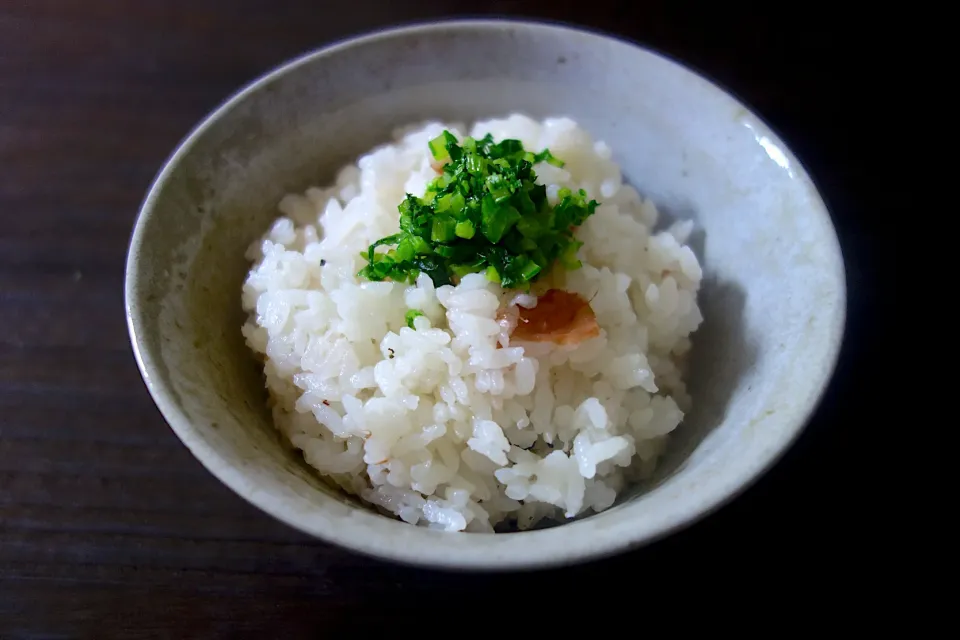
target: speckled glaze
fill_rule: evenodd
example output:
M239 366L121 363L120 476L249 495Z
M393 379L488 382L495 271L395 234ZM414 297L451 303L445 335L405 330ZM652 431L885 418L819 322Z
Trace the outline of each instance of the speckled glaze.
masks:
M146 197L132 236L126 275L126 310L132 343L147 387L172 429L207 469L242 497L290 526L356 551L404 563L463 569L533 568L581 561L639 546L693 522L737 494L771 466L800 433L832 373L842 337L845 311L844 271L839 246L826 208L803 168L776 135L734 98L686 68L641 48L605 36L557 26L501 21L459 21L396 29L340 43L291 62L250 85L205 119L172 155ZM626 179L674 218L692 218L699 227L692 241L707 274L700 301L706 321L695 336L690 381L695 407L678 430L656 479L627 493L608 511L557 527L513 534L449 534L411 526L369 511L325 485L294 452L283 446L269 421L261 375L241 336L240 290L248 267L243 251L276 217L276 204L285 192L332 181L335 169L387 138L393 127L434 118L463 122L513 113L571 116L612 147Z

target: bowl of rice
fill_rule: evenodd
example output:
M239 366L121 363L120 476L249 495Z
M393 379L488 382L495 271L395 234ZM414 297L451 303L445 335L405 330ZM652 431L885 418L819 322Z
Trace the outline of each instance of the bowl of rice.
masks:
M171 428L203 466L240 496L286 524L346 549L396 562L449 569L491 570L545 567L579 562L639 547L694 522L731 499L762 475L798 437L832 375L843 332L845 299L843 260L828 212L811 179L784 143L751 111L723 90L680 64L626 41L565 26L509 21L469 20L403 27L343 41L287 63L244 88L200 123L170 156L145 198L131 238L125 288L129 333L146 386Z

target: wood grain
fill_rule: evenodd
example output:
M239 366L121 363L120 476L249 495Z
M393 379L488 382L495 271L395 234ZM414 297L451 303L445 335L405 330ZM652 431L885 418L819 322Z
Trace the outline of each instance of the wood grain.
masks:
M545 593L555 611L563 591L602 596L620 579L632 586L623 593L645 601L657 585L677 575L693 590L720 589L718 578L733 570L752 579L807 575L824 569L832 553L853 562L854 524L864 516L856 498L863 482L848 472L864 427L854 416L867 384L861 364L873 329L864 321L875 298L866 264L875 228L857 195L865 177L854 159L855 58L841 43L847 26L809 11L781 22L775 6L767 14L687 8L680 3L591 1L586 16L581 5L545 2L458 3L456 13L527 15L581 23L640 40L696 67L746 99L794 146L828 196L848 259L853 336L848 340L836 380L809 430L781 464L745 495L699 525L632 555L561 571L511 576L470 576L413 570L366 559L311 540L256 511L207 474L170 432L146 393L129 348L122 303L123 263L133 219L143 193L166 156L195 122L237 88L282 61L339 37L390 24L451 14L449 2L299 2L271 0L132 2L104 0L0 0L0 559L0 638L128 638L312 637L353 627L382 633L395 602L429 608L491 602L505 585L522 593Z

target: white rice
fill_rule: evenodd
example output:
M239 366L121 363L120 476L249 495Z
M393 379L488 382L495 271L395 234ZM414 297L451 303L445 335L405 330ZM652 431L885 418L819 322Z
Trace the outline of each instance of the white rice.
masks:
M693 225L683 222L654 235L658 210L623 181L610 149L566 117L537 121L517 115L476 123L469 135L518 138L528 150L548 149L567 164L562 170L544 163L534 167L554 203L559 187L583 188L602 204L578 231L582 269L566 272L558 268L529 295L516 295L474 273L457 285L436 288L424 274L415 285L359 280L356 275L366 262L359 256L375 239L398 232L398 206L407 191L420 196L433 176L427 142L446 128L461 138L465 127L434 123L397 132L394 144L379 147L340 171L333 186L285 196L278 206L282 215L247 254L254 264L243 287L242 303L250 315L242 330L250 348L261 355L276 428L303 454L306 462L349 492L408 523L453 531L492 532L498 523L528 528L547 516L559 520L609 508L625 484L649 475L689 405L679 365L702 318L696 298L703 272L686 241ZM600 336L572 347L509 342L510 326L501 327L495 318L500 305L535 306L535 295L553 286L588 298L601 328ZM424 312L409 329L403 317L409 308Z

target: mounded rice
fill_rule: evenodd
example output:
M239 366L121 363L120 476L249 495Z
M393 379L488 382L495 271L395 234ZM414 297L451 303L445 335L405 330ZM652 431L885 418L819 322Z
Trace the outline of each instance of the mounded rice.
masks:
M702 319L696 297L703 272L687 242L693 224L684 221L656 234L657 207L624 182L610 149L566 117L539 122L517 115L464 126L433 123L396 132L393 143L376 148L339 172L334 185L285 196L279 204L281 216L247 254L253 266L243 287L242 303L250 318L241 329L250 348L261 357L276 427L318 472L349 492L408 523L451 531L491 532L513 526L529 528L544 518L564 519L609 508L625 484L649 476L688 406L680 364ZM422 274L415 285L360 280L356 275L366 262L359 256L375 239L398 232L398 205L407 192L420 195L434 175L427 143L445 128L455 134L520 139L528 150L548 149L567 164L561 169L542 162L534 168L553 203L560 188L583 189L602 204L578 231L582 268L571 272L556 268L528 294L505 291L478 273L464 277L457 286L436 287ZM571 347L510 342L510 322L497 323L497 309L536 305L536 295L552 287L576 292L589 300L601 328L600 336ZM409 308L424 312L409 329L404 316Z

